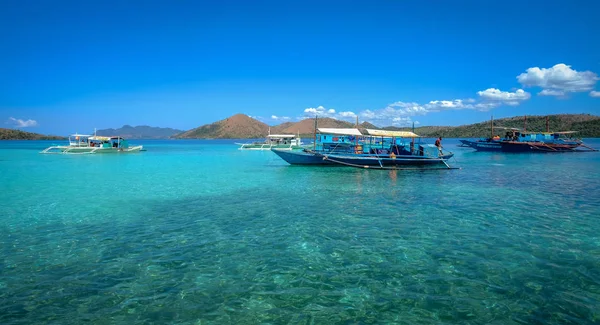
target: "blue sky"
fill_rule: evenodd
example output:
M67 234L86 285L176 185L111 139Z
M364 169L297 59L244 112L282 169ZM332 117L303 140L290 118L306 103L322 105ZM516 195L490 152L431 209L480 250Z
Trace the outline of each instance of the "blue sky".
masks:
M600 3L595 1L320 1L126 1L62 1L4 0L0 5L0 123L0 127L17 127L34 132L60 134L129 125L147 125L189 129L242 112L272 125L318 115L372 122L379 126L411 124L414 120L420 125L462 125L496 117L566 113L587 113L600 115L600 53L598 40Z

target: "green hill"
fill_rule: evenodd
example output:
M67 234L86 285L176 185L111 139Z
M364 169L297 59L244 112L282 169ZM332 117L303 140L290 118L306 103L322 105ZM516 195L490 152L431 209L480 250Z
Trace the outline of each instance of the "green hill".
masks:
M51 136L34 133L11 129L0 128L0 140L62 140L66 139L65 137L55 136Z
M578 137L600 137L600 117L588 114L561 114L557 115L548 115L549 131L578 131L575 136ZM415 133L425 137L435 137L439 136L451 138L466 138L487 137L491 135L490 120L484 122L454 127L444 126L427 126L415 128ZM520 117L513 117L494 120L494 126L498 128L493 133L502 136L505 131L501 127L524 129L525 123L525 116ZM546 116L527 116L527 131L546 131ZM399 128L389 127L384 129L409 130L411 128Z

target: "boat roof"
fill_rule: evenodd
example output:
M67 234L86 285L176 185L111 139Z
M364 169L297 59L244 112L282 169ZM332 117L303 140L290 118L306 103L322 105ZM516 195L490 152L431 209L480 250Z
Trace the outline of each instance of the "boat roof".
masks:
M271 134L266 137L283 138L292 138L297 136L293 134Z
M318 131L321 133L333 134L340 135L352 135L361 136L362 134L358 129L354 128L318 128Z
M111 137L103 136L94 136L89 138L91 140L107 141L111 139Z
M85 137L89 137L92 135L88 135L75 133L76 134L69 135L72 136L76 136Z
M371 135L375 136L396 137L415 138L420 136L412 132L408 131L392 131L386 130L370 129L366 129L370 136Z

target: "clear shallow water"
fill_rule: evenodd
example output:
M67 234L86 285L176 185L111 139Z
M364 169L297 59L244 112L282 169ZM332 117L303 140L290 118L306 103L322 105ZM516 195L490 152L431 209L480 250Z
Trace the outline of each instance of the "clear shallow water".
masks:
M588 324L600 321L600 154L493 154L456 147L457 140L444 139L445 146L455 152L460 171L383 171L333 167L291 167L270 152L239 151L232 141L140 141L149 151L138 154L73 156L37 154L53 142L0 142L0 324L156 323L191 324L371 324L375 323L400 324L458 323L463 324ZM600 148L600 141L592 138L585 143Z

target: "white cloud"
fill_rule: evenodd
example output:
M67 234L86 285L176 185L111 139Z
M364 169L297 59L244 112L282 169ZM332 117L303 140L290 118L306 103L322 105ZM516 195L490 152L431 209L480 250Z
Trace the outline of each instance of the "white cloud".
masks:
M37 121L29 119L27 120L17 119L11 116L7 122L7 123L19 128L33 127L38 125Z
M339 116L344 117L351 117L353 118L357 116L354 112L348 111L346 112L342 112L338 113Z
M483 91L478 91L479 101L471 98L448 100L433 100L425 104L421 104L414 102L395 102L382 109L376 110L366 110L357 114L363 119L378 125L408 125L412 123L411 116L425 115L432 112L467 109L483 111L487 111L503 105L515 106L530 98L531 94L520 89L513 92L504 91L494 88L490 88Z
M592 97L600 97L600 91L592 91L588 94Z
M322 117L331 117L331 115L335 114L335 110L333 109L327 109L323 106L319 106L315 108L307 108L304 110L304 114L311 117L317 116Z
M521 89L519 89L514 92L501 91L501 90L494 88L490 88L483 91L479 91L477 94L483 99L492 102L499 102L507 105L516 106L522 101L529 99L531 97L530 93L526 92Z
M538 93L538 95L543 96L565 96L565 92L561 90L545 89L544 89Z
M574 70L568 65L562 63L554 65L552 68L544 68L534 67L527 69L525 73L520 74L517 79L524 87L539 87L544 89L538 95L564 96L566 93L577 92L582 92L591 90L599 79L596 73L589 71L583 71L581 72Z
M271 119L277 120L279 118L275 115L273 115L272 114Z

